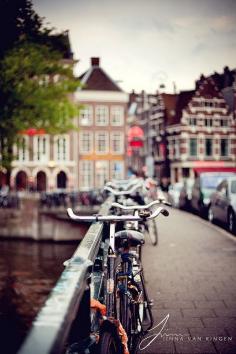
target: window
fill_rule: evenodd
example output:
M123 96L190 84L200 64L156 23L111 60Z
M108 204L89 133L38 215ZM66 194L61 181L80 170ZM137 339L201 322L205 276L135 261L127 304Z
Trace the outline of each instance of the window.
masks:
M197 124L197 119L195 118L189 118L189 125L194 126L198 125Z
M103 187L106 181L109 180L109 162L104 160L99 160L95 162L96 180L96 187L100 188Z
M174 142L174 154L176 158L179 158L180 154L179 140L177 139L175 139Z
M192 158L193 157L197 156L197 138L190 138L189 145L189 154Z
M104 106L97 106L96 109L96 125L100 126L104 126L108 125L108 107Z
M229 149L228 143L228 139L221 139L220 142L220 154L223 158L224 157L228 156L228 147Z
M29 144L28 138L29 140L28 136L21 136L17 139L16 152L16 159L19 161L25 161L29 160L29 149L28 142Z
M67 135L61 135L59 136L55 136L54 141L54 159L57 161L65 161L69 159L69 136Z
M205 154L207 157L212 156L212 139L208 138L206 138L205 143Z
M213 125L213 122L211 118L206 118L205 121L205 126L210 127L214 126Z
M93 149L93 134L92 132L82 131L79 135L79 141L80 153L86 154L87 153L91 153Z
M213 102L208 100L209 101L205 101L205 107L213 107L214 106Z
M93 107L91 106L85 106L85 107L81 109L80 114L80 125L83 126L91 126L93 123Z
M80 188L88 190L93 188L93 161L81 160L79 164L80 168L79 174L80 178Z
M111 164L111 178L116 179L123 179L124 177L124 165L123 161L112 161Z
M104 153L108 153L109 149L108 134L107 132L96 132L96 153L100 153L100 154Z
M34 138L34 159L38 161L44 162L49 160L49 136L43 135L35 135Z
M115 132L111 133L111 151L116 154L122 154L124 151L124 136L122 132Z
M112 106L111 109L111 125L116 126L122 126L124 123L124 108L121 106Z
M220 126L223 127L227 127L228 126L228 122L227 119L220 119Z

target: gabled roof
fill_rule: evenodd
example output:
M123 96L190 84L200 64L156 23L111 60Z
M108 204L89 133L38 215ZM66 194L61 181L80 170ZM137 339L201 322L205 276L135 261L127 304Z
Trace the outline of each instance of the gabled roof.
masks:
M88 70L79 77L83 86L82 85L82 90L89 90L108 91L112 91L123 92L123 91L109 76L99 65L99 58L92 58L92 64L89 70ZM93 59L97 59L96 64L96 66L93 62Z
M170 124L177 124L179 123L182 116L182 112L184 108L185 109L195 93L195 90L191 90L189 91L182 91L179 93L177 102L176 107L176 112L175 121L172 123Z
M166 121L166 125L174 124L176 112L176 104L178 97L178 95L176 94L172 94L162 93L161 96L164 104L165 116Z
M205 80L200 81L198 85L196 86L198 87L197 91L199 92L199 96L210 99L213 98L222 98L222 95L214 80L210 77L208 78L203 79Z
M170 125L179 124L182 116L182 112L187 106L193 96L195 92L196 91L192 90L190 91L182 91L178 94L167 94L165 93L161 94L163 100L165 112L166 126Z

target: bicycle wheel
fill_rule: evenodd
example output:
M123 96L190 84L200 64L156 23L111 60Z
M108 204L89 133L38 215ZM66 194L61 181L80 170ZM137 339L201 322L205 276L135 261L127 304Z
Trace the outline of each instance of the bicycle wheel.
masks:
M104 331L101 335L99 341L99 353L102 354L122 354L123 352L122 344L117 334L116 334L111 331Z
M155 220L150 220L148 223L148 235L151 242L153 246L157 245L158 241L158 231L157 227L156 222Z

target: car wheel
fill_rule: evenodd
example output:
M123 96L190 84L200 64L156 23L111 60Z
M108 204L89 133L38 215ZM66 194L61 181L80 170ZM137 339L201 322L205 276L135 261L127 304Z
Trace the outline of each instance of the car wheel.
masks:
M208 209L208 221L212 223L214 222L214 216L213 211L211 205L210 205Z
M231 210L229 210L228 215L228 228L231 233L235 233L235 225L236 227L235 223L236 225L235 220L235 215L233 211Z

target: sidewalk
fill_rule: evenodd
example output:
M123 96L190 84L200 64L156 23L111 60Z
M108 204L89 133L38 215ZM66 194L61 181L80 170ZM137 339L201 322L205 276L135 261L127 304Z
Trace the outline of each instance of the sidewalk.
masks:
M162 332L163 337L159 336L144 350L140 352L144 354L149 353L157 354L166 353L199 353L204 354L209 353L236 354L236 242L228 238L217 228L193 215L170 208L170 216L166 218L159 216L159 245L154 247L147 243L144 248L144 265L147 287L150 297L154 299L154 305L153 309L155 326L169 313L169 318ZM157 333L161 330L159 325L152 333ZM179 337L173 334L180 334Z

